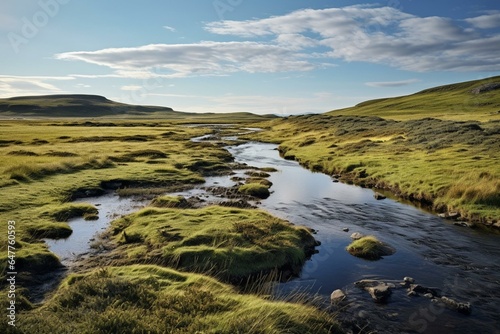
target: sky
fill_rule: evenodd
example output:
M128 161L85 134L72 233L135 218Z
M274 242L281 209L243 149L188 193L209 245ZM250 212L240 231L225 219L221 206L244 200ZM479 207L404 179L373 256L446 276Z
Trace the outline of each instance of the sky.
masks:
M350 106L370 99L404 95L439 85L485 78L500 74L500 0L385 0L377 1L311 0L128 0L1 0L0 8L0 98L28 95L71 94L96 94L124 103L167 106L179 111L196 112L247 112L284 115L307 113L319 113Z

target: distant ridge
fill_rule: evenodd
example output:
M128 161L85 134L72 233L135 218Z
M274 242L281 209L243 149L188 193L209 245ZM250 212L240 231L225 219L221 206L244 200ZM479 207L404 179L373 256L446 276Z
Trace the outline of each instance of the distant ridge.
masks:
M427 117L461 120L473 120L484 121L496 119L500 119L500 76L496 76L485 79L470 81L434 87L406 96L371 100L360 103L353 107L330 111L328 115L353 115L376 116L395 119L413 119Z
M24 96L0 99L0 119L25 118L91 118L152 119L170 120L183 123L235 123L256 122L276 118L276 115L258 115L247 112L221 113L195 113L176 111L168 107L134 105L119 103L98 95L70 94L66 95Z
M169 114L173 116L177 114L184 114L167 107L131 105L112 101L102 96L95 95L73 94L67 95L24 96L0 99L0 115L4 116L19 117L91 117L114 116L145 116L155 114Z

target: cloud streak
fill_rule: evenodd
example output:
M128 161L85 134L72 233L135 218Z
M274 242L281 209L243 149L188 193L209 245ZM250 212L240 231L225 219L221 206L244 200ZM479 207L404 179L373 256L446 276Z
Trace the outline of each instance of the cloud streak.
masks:
M74 78L70 76L18 76L0 75L0 97L12 97L22 95L31 95L54 94L65 92L50 82L55 81L63 81L74 80Z
M417 72L436 71L500 71L500 35L487 30L500 27L500 12L496 11L458 21L443 17L419 17L392 7L376 7L368 5L342 7L318 10L308 9L296 11L285 15L244 21L219 21L206 24L204 29L216 35L233 36L239 41L220 42L210 41L188 44L154 44L128 48L111 48L94 51L79 51L56 54L56 58L62 60L81 61L110 68L119 77L140 78L151 76L171 78L212 75L228 75L239 72L254 73L270 73L300 71L309 71L343 61L381 64L404 70Z
M397 81L377 82L366 82L365 85L372 87L400 87L410 85L414 83L421 81L417 79L409 79L407 80Z

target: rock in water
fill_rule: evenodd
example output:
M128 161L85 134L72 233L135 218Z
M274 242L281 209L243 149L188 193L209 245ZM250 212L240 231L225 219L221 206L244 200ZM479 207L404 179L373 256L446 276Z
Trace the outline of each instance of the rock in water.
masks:
M471 304L469 303L460 303L452 299L445 296L444 296L440 298L440 301L444 303L448 308L458 311L460 313L468 315L471 313Z
M346 297L345 293L342 290L338 289L334 291L333 291L331 295L331 302L334 303L338 303L344 300Z
M374 198L377 200L381 200L386 199L386 196L383 195L377 192L377 193L374 194Z
M374 280L362 280L354 283L355 285L367 291L375 302L385 302L386 300L392 293L391 289L395 287L394 284L382 282Z
M406 283L412 284L415 283L415 279L414 279L411 277L404 277L403 281Z
M354 233L352 233L350 237L352 238L350 239L357 240L358 240L362 238L363 236L364 238L364 235L360 233L356 232Z

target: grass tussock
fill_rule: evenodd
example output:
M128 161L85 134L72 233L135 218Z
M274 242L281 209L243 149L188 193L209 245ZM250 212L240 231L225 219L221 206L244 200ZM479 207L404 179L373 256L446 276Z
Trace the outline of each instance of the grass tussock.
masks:
M250 183L240 186L238 189L239 192L252 196L264 199L270 196L269 185L267 184L262 184L260 180L259 183Z
M117 252L128 254L123 263L142 261L151 261L195 272L209 272L226 280L239 281L253 275L277 269L295 269L300 267L315 246L315 240L306 229L294 226L259 210L213 206L200 209L188 209L182 210L170 209L148 208L113 222L112 227L115 239L120 245Z
M347 251L354 256L359 257L370 260L377 260L387 255L390 255L394 252L386 245L373 236L366 236L354 241L349 245L347 247Z
M149 265L136 265L121 267L111 267L81 275L72 275L62 285L53 298L40 308L22 312L19 316L19 330L10 333L33 332L42 334L51 333L220 333L276 334L281 333L313 333L324 334L341 332L338 325L331 316L310 306L267 300L254 295L242 295L235 292L233 288L205 276L177 272L173 270Z
M152 201L151 206L162 208L187 208L190 206L187 200L182 196L162 196L156 198Z
M44 214L53 218L59 222L66 222L72 218L81 217L91 217L97 215L98 212L97 208L92 205L84 203L79 203L77 204L71 203L65 204L55 208L45 211Z

